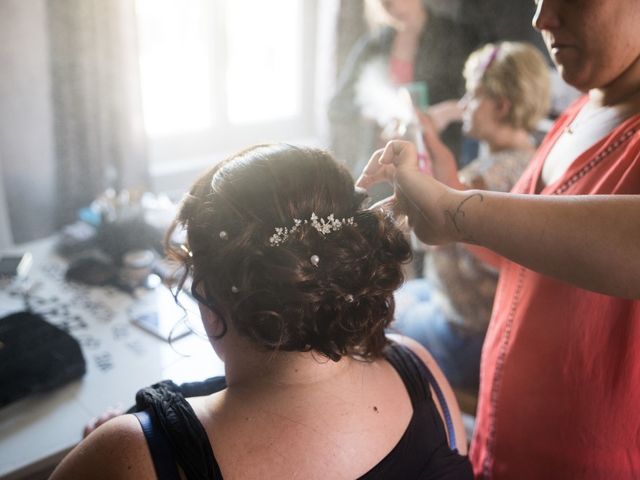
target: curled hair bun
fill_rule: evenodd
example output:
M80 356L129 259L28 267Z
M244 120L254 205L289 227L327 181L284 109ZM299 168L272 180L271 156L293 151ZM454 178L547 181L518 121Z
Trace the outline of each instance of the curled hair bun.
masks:
M380 356L386 343L384 331L393 318L394 306L393 293L403 281L402 264L411 258L411 250L403 234L382 212L362 209L363 193L356 190L349 172L324 151L287 145L259 146L233 157L215 168L195 184L182 206L177 222L185 225L193 257L182 261L192 262L195 281L202 284L206 297L224 312L224 321L232 323L235 330L263 348L291 351L315 351L336 361L345 355L371 359ZM337 230L324 234L307 224L290 235L280 244L273 246L268 242L276 227L291 227L296 219L308 219L313 212L319 217L353 218L353 224L344 224Z

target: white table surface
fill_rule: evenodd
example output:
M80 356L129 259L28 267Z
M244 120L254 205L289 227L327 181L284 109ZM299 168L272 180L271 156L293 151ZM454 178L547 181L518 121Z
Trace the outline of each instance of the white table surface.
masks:
M191 334L170 344L133 325L130 320L133 313L153 308L156 296L162 294L163 285L154 290L137 290L134 296L112 288L89 287L65 282L66 262L53 253L53 238L14 249L19 252L27 250L33 254L33 265L25 282L0 282L0 316L24 309L24 299L19 293L25 284L32 286L31 307L52 323L66 328L81 344L87 370L82 378L46 394L38 394L15 402L0 409L0 479L24 478L36 467L57 462L62 455L81 440L83 427L92 418L99 415L110 406L123 405L126 409L134 404L136 392L143 387L164 379L170 379L177 383L200 380L224 373L224 366L207 341L196 334Z

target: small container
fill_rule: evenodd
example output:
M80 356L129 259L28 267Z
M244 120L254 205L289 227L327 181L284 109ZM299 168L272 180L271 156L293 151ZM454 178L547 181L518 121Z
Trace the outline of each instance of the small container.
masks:
M152 268L155 258L153 251L149 250L133 250L125 253L122 260L123 265L120 272L121 280L126 284L132 287L136 287L144 285L149 275L151 274Z

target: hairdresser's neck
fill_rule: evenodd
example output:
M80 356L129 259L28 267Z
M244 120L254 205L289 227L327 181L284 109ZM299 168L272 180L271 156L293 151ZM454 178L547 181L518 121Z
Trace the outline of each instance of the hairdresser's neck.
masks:
M492 130L490 136L484 139L488 146L490 152L494 154L510 150L534 150L534 145L531 136L526 130L512 127L508 125L502 125Z
M590 99L594 104L604 106L617 106L634 108L634 110L640 110L640 55L619 77L604 87L591 89L589 92Z

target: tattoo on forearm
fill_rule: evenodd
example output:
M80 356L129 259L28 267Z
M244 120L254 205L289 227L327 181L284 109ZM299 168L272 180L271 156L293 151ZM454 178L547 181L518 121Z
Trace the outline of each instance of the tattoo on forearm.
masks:
M458 234L463 233L459 223L467 215L463 209L464 204L471 199L475 197L479 198L480 202L483 202L484 198L482 194L477 192L470 195L460 202L455 211L445 210L445 214L452 222ZM466 242L471 242L474 240L470 235L462 239L462 240Z

